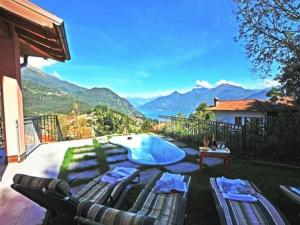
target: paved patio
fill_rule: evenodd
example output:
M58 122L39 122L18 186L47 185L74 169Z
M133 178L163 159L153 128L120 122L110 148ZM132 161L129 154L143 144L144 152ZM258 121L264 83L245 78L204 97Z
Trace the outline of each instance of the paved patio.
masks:
M6 168L1 181L0 182L0 224L11 225L35 225L42 224L45 212L45 210L25 197L10 188L13 176L17 173L21 173L43 177L57 177L61 163L62 163L67 148L72 147L77 147L85 145L92 145L92 139L82 140L59 142L40 145L33 153L32 152L24 162L9 164Z

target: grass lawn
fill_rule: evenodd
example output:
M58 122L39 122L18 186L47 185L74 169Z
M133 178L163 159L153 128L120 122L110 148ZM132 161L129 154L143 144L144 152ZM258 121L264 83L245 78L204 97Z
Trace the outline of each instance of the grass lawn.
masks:
M300 224L300 216L298 215L300 211L300 207L285 198L279 199L280 195L279 184L296 185L300 185L300 172L296 170L285 169L272 166L263 166L241 161L233 160L232 165L232 173L231 178L236 178L247 179L253 182L263 193L266 196L281 210L291 224ZM188 212L188 223L194 225L200 225L205 224L210 225L219 224L219 220L215 205L209 189L209 177L224 176L224 169L222 165L211 167L206 167L204 175L200 175L198 171L186 175L192 176L191 190L189 196L187 214ZM59 177L67 180L70 173L86 171L92 169L99 168L101 174L109 169L109 165L106 160L107 156L117 155L117 153L109 152L114 148L103 150L102 146L96 141L94 141L94 146L84 146L80 148L87 148L86 153L96 153L96 157L87 156L81 159L74 160L72 156L76 155L79 148L70 148L67 152L63 163L61 169ZM97 159L98 165L77 169L70 171L68 168L70 163L83 161L92 158ZM128 197L129 201L131 204L135 201L143 186L138 185L133 188ZM187 156L183 161L188 162L197 163L197 156ZM89 178L87 179L81 179L76 182L75 185L82 185L94 178ZM139 169L144 170L152 167L144 166ZM162 167L155 167L161 170L166 170Z

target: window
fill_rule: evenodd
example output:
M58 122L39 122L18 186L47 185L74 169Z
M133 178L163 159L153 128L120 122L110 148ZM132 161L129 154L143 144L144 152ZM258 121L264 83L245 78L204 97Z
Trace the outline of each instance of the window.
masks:
M240 117L235 117L235 124L238 125L242 125L242 118Z

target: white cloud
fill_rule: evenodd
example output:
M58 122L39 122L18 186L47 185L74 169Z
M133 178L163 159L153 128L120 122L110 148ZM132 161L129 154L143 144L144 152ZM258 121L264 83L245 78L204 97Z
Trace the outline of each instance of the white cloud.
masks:
M264 79L262 83L262 86L265 88L274 87L279 86L279 82L275 80L271 79Z
M202 80L197 80L196 83L196 87L211 88L212 86L208 81Z
M57 78L60 78L60 74L56 71L53 71L55 72L51 73L51 75Z
M242 85L236 82L226 80L222 79L223 80L220 80L216 82L216 86L223 84L227 84L235 86L237 86L241 87Z
M28 60L28 65L29 65L33 67L37 68L41 70L46 67L48 67L53 65L58 62L54 61L56 60L48 59L46 60L42 58L38 57L29 57Z

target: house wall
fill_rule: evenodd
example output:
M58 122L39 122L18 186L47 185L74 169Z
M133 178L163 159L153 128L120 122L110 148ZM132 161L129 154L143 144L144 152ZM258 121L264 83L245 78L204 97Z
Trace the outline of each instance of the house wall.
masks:
M1 108L1 115L3 118L3 130L5 153L6 162L17 162L22 160L25 156L24 122L23 113L23 106L21 85L20 62L20 48L17 35L14 30L13 25L9 25L9 32L7 36L0 35L0 88L1 96L0 100Z
M216 115L216 120L234 124L235 122L235 117L243 117L241 118L248 117L255 117L259 118L264 117L268 114L264 113L258 112L240 111L214 111L215 117ZM242 122L244 122L243 119Z

